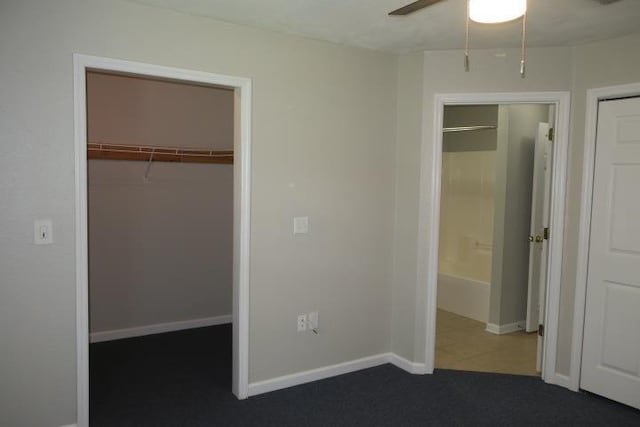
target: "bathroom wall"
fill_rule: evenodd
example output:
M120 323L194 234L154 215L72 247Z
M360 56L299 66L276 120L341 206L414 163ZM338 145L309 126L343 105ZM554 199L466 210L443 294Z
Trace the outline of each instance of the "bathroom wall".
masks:
M496 130L479 130L473 131L445 133L443 137L443 150L439 268L442 273L483 281L490 281L491 271L491 252L493 232L496 143ZM444 127L483 125L497 125L497 116L498 106L449 106L445 108Z
M489 286L491 274L494 218L497 130L492 129L460 132L445 132L443 136L441 207L439 260L438 307L452 312L484 322L488 320L489 298ZM446 106L444 113L444 127L486 125L497 126L498 105L480 106Z
M491 296L489 322L497 327L524 324L526 316L529 258L529 243L527 239L530 225L534 146L538 123L548 121L549 105L515 104L502 106L499 108L496 168L494 230L494 246L491 279Z

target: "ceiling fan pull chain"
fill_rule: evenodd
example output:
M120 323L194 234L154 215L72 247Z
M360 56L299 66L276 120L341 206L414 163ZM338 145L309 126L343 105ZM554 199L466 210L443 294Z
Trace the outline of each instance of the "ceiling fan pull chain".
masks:
M464 64L465 72L469 72L470 68L469 59L469 18L470 20L469 13L469 1L467 1L467 12L466 16L465 35L465 51Z
M522 42L521 53L520 70L520 74L521 78L525 78L526 72L526 68L525 70L526 64L526 20L527 14L525 10L522 20Z

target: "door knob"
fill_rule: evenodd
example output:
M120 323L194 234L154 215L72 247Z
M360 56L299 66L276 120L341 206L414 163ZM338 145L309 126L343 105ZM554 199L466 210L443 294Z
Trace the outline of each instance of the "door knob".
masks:
M535 241L534 240L534 237L531 235L528 236L528 241L531 242Z

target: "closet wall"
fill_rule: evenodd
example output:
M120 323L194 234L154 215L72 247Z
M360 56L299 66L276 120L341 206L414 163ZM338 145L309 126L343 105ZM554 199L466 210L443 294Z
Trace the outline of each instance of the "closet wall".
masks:
M90 329L92 333L147 326L186 320L214 318L231 314L232 283L233 165L152 162L146 181L147 162L91 159L88 163L89 195ZM97 142L191 148L233 149L233 92L229 90L89 72L87 77L89 142Z

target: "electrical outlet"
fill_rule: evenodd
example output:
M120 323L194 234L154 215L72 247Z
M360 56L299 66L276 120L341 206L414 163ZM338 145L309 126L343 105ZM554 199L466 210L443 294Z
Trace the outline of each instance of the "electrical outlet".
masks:
M302 314L297 317L297 331L305 331L307 328L307 316L306 314Z
M318 325L318 313L319 312L315 311L314 312L310 312L308 315L308 320L307 324L308 328L309 329L317 333Z

